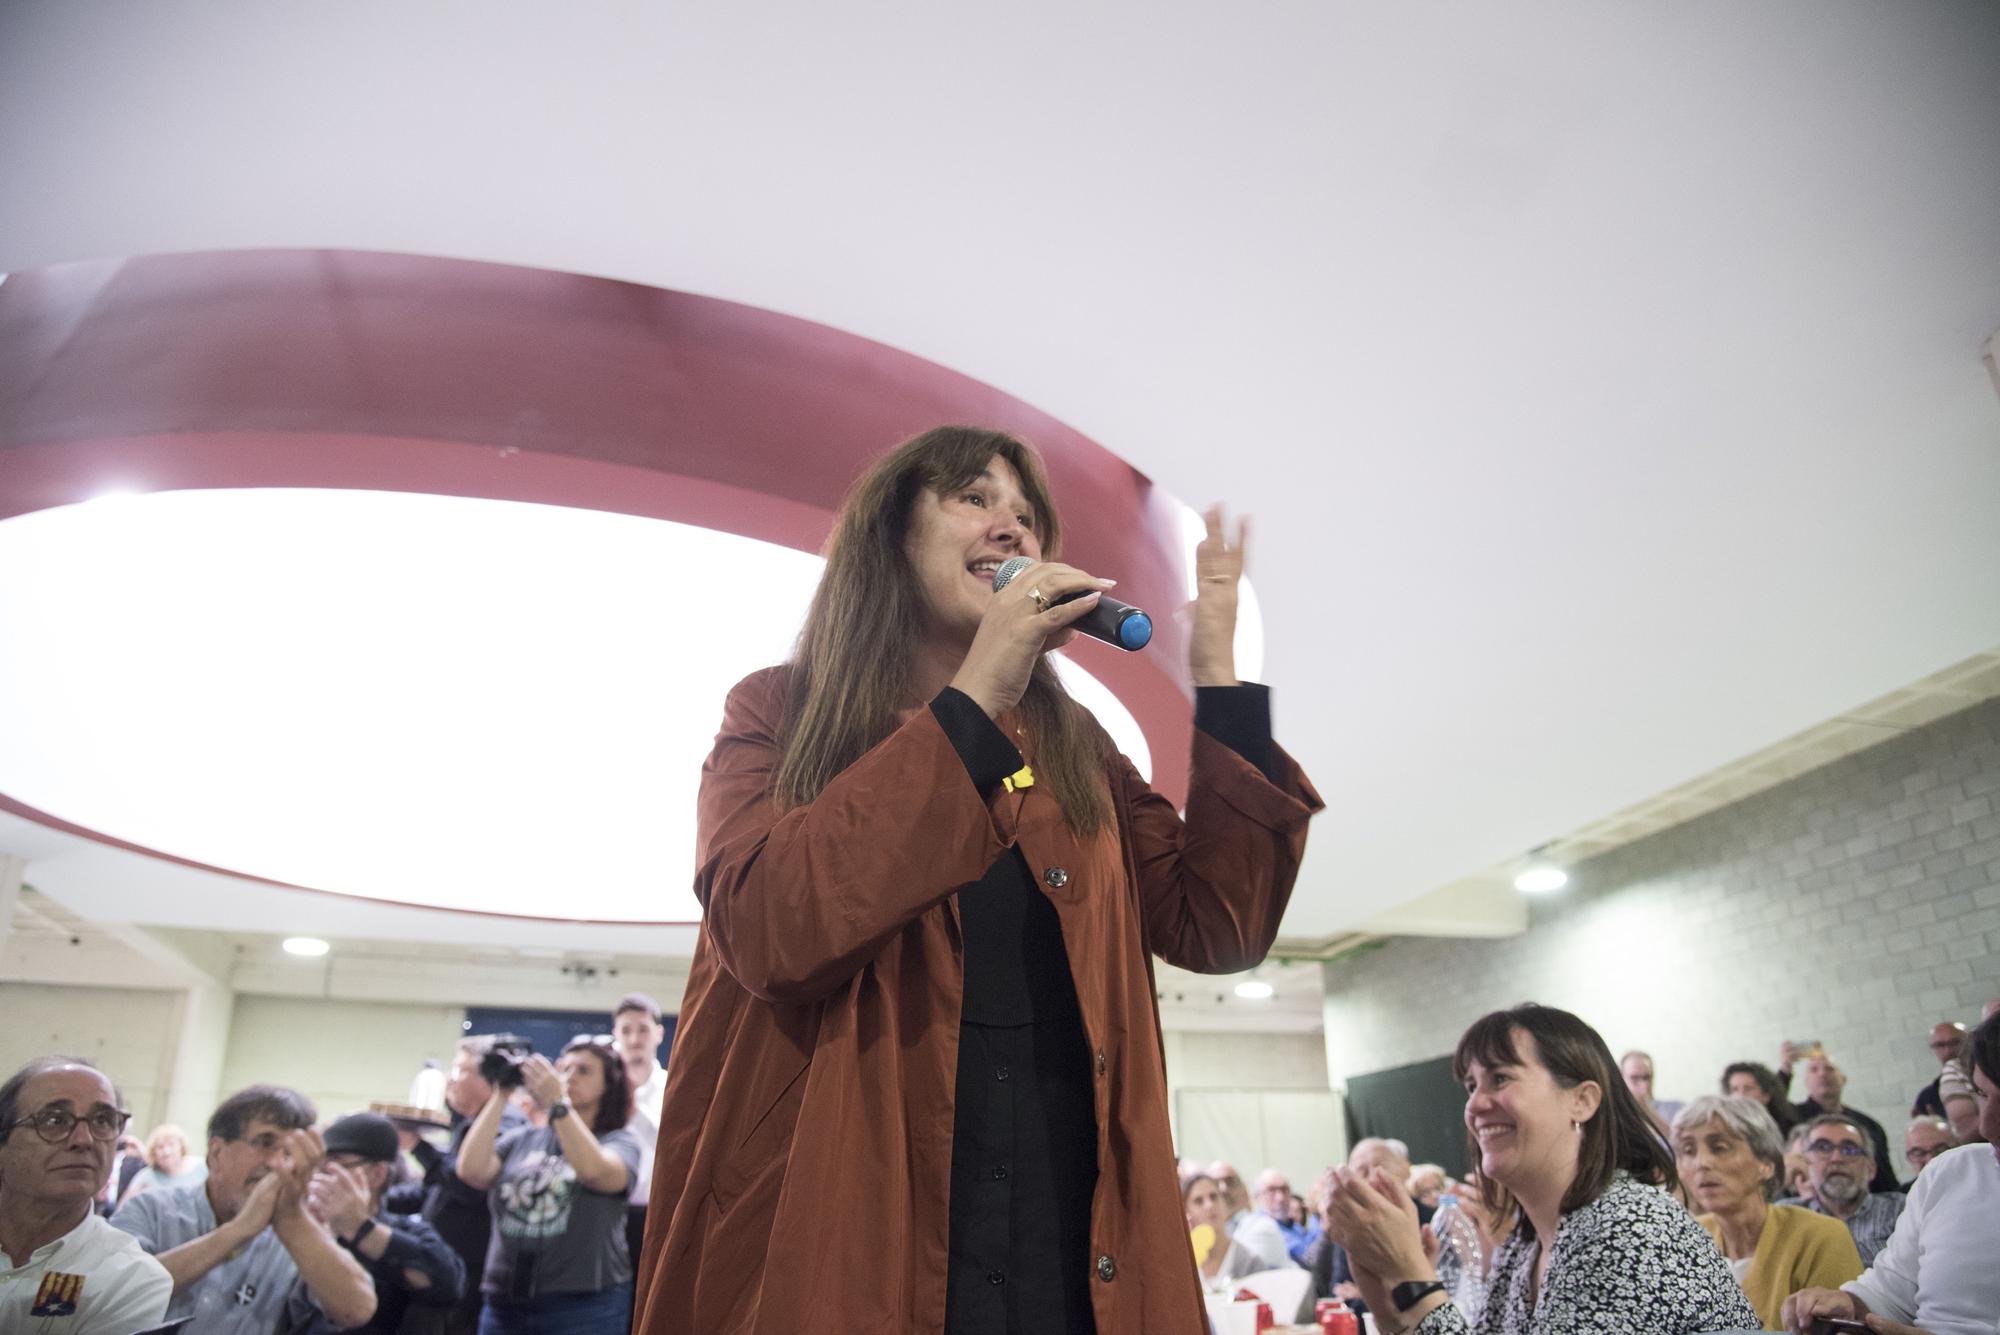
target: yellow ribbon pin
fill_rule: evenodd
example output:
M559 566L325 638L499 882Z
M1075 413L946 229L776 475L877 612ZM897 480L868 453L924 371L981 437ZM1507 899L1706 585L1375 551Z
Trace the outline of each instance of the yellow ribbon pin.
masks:
M1003 785L1006 791L1013 792L1034 786L1035 780L1031 766L1024 765L1019 771L1003 779Z

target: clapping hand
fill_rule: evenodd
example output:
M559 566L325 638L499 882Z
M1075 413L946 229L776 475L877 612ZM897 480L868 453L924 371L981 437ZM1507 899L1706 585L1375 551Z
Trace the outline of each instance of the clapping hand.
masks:
M361 1171L329 1160L322 1165L307 1190L307 1208L314 1218L327 1225L339 1238L351 1238L369 1216L372 1193Z

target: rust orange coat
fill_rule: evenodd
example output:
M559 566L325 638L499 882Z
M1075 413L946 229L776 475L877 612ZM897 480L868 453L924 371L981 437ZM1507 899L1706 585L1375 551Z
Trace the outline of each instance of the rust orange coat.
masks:
M756 673L733 689L700 787L697 891L706 911L675 1039L637 1284L634 1330L645 1335L902 1335L943 1329L962 960L954 895L1016 844L1058 912L1094 1065L1099 1146L1090 1260L1099 1335L1203 1335L1207 1328L1176 1180L1150 954L1198 972L1236 972L1261 961L1275 937L1319 797L1289 757L1274 748L1276 785L1225 745L1196 732L1186 822L1120 756L1106 768L1119 825L1087 839L1072 835L1046 792L980 794L929 709L917 714L837 777L812 804L780 815L768 797L786 669Z

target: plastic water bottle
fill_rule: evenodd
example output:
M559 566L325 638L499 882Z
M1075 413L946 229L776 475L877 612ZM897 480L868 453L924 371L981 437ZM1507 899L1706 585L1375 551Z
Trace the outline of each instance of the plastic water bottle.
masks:
M1450 1297L1468 1325L1476 1322L1485 1297L1485 1261L1477 1224L1460 1206L1456 1194L1446 1193L1440 1196L1430 1227L1439 1244L1438 1270Z

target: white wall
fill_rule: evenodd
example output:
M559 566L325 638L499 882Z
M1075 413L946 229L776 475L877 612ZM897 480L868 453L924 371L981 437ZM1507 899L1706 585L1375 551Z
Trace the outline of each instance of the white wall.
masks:
M1338 1099L1328 1088L1325 1046L1317 1033L1169 1032L1163 1034L1170 1114L1178 1156L1230 1160L1248 1180L1265 1167L1277 1167L1291 1176L1295 1190L1344 1154L1344 1127Z
M375 1100L404 1101L413 1079L427 1058L448 1068L462 1031L463 1008L449 1005L405 1005L239 995L223 1065L221 1089L224 1094L252 1083L278 1083L298 1089L314 1100L323 1120L360 1109Z
M165 1117L167 1069L173 1054L178 1015L177 994L164 991L0 983L0 1079L34 1057L55 1053L84 1056L112 1076L124 1095L139 1135Z

